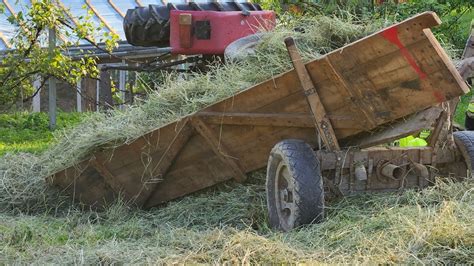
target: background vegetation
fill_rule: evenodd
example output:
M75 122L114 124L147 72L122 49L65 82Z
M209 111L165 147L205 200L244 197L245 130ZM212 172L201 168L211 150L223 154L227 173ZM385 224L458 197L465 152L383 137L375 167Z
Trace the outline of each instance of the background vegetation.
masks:
M300 1L288 0L256 0L266 8L279 11L283 16L291 12L291 16L325 15L343 17L353 17L361 21L382 21L387 24L406 19L418 13L426 11L434 11L439 15L443 22L441 26L433 29L439 40L445 45L453 45L458 51L463 49L470 32L470 25L471 21L474 17L474 2L470 0L412 0L402 1L386 0L382 1L372 0L350 0L346 1L336 0L304 0Z

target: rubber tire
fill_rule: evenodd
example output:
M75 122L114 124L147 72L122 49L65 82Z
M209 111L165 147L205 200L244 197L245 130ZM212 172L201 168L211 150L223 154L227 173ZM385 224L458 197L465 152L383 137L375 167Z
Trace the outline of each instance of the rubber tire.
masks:
M464 158L470 173L473 174L474 164L474 131L458 131L453 133L454 140L461 153Z
M301 140L291 139L287 139L275 145L270 154L267 169L266 187L267 205L270 226L274 229L285 231L307 224L321 222L324 218L324 197L323 180L320 169L320 164L311 146ZM294 223L290 228L284 228L278 215L277 204L277 199L275 196L275 188L277 180L276 174L278 166L282 160L291 175L294 186L294 192L293 197L296 207Z

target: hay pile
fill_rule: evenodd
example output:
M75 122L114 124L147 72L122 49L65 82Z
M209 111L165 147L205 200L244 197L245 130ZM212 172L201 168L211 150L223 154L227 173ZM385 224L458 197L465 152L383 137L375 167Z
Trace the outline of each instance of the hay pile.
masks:
M197 74L187 80L178 79L176 75L169 75L159 91L151 93L146 100L123 111L116 110L109 113L94 113L79 125L58 135L56 143L48 150L38 156L28 155L9 155L0 159L0 209L13 209L18 208L22 211L41 211L48 206L45 202L57 202L57 195L44 187L43 178L85 159L93 151L100 148L111 148L132 141L145 133L232 95L240 91L290 69L291 64L282 40L288 36L294 36L305 60L313 59L373 32L379 25L358 22L344 21L340 19L322 16L279 25L275 31L265 36L254 54L242 61L210 66L211 70L207 73ZM301 29L295 32L295 28Z
M472 181L457 183L440 183L421 192L409 191L402 194L388 194L368 195L345 199L330 206L325 223L312 225L286 233L275 232L267 229L264 184L264 173L257 173L252 178L253 184L228 184L203 194L187 197L166 207L146 212L132 209L120 203L101 213L71 210L65 215L40 215L36 216L0 214L0 264L137 264L220 264L224 263L247 264L285 263L378 264L470 264L474 255L474 194Z

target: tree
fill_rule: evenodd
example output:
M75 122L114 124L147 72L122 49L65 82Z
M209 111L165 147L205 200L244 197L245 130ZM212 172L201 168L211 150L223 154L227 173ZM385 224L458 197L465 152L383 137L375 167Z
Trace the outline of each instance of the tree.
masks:
M97 27L91 20L93 15L91 11L84 17L75 18L73 23L71 13L55 0L38 0L33 2L26 13L20 12L10 15L8 21L17 28L18 32L10 42L14 49L5 53L0 64L0 110L9 109L17 100L26 101L39 91L32 87L33 80L40 75L43 86L48 78L53 76L74 86L82 77L90 77L97 78L99 71L96 64L97 58L90 56L86 56L78 60L74 60L65 53L69 47L78 45L81 40L86 40L99 49L98 43L105 43L105 51L111 52L117 45L118 36L112 33L98 34L102 26ZM45 47L48 29L54 29L57 36L63 36L62 40L58 43L51 56ZM1 7L0 12L4 12L4 6Z

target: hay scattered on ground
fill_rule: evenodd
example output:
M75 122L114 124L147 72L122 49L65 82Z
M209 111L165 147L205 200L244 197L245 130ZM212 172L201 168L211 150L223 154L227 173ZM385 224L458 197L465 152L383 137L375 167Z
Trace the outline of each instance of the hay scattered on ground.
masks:
M290 69L291 64L282 40L288 36L294 36L305 60L313 59L373 32L378 26L373 24L361 23L357 24L339 19L321 16L317 18L305 19L286 25L280 25L273 33L265 35L255 53L242 61L210 66L211 70L207 73L197 74L187 80L178 79L176 75L169 75L158 92L152 92L146 100L123 111L118 110L107 113L94 113L82 123L74 128L58 135L56 143L49 149L38 156L24 155L11 155L0 159L0 190L1 197L0 208L19 208L23 211L41 210L40 203L31 204L35 197L41 197L40 202L49 201L47 190L42 183L43 178L70 166L88 157L92 151L102 148L111 148L132 141L145 133L232 95L240 91ZM301 29L295 32L295 28Z
M367 195L351 198L332 204L328 210L328 217L324 223L309 226L286 233L273 232L267 228L264 186L264 172L253 175L254 184L228 184L202 194L188 197L171 203L166 207L146 212L129 208L123 204L118 203L102 213L88 212L71 209L68 214L29 216L13 216L0 213L0 263L21 263L52 264L143 263L207 263L220 264L225 262L242 263L280 263L284 262L333 263L362 263L375 264L398 263L470 263L474 255L474 188L472 180L459 183L440 183L421 192L409 191L402 194L389 194Z

